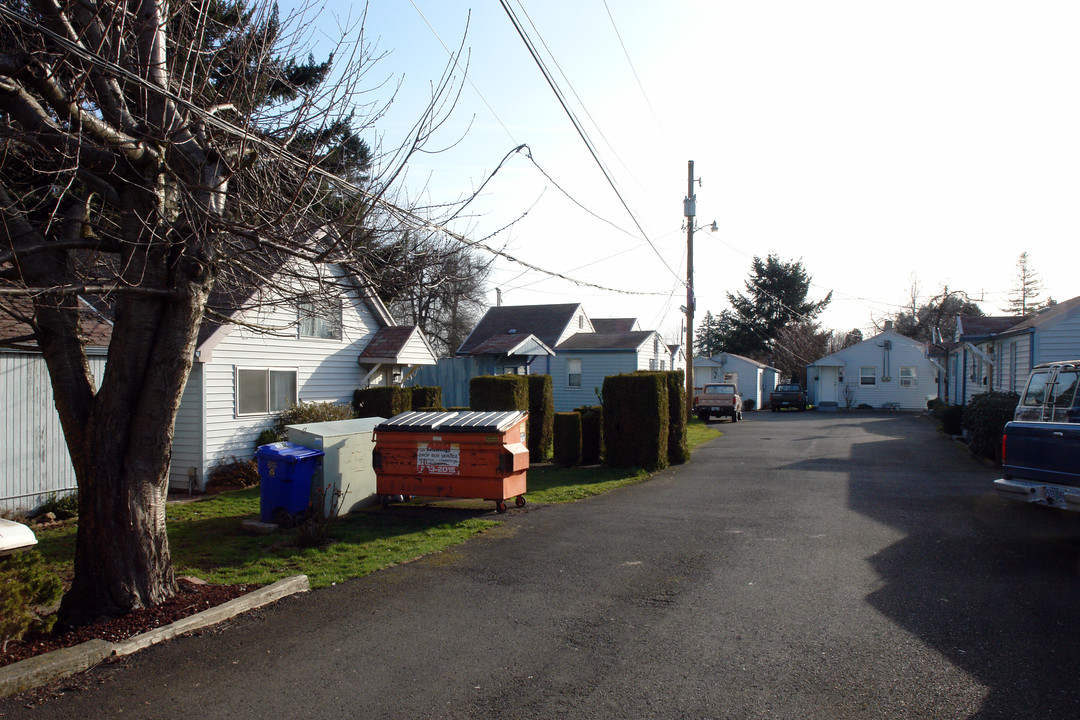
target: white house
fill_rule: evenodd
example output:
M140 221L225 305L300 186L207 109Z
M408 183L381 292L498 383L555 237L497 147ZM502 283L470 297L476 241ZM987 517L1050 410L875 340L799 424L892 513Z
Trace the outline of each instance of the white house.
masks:
M351 402L354 389L402 382L411 368L436 363L433 351L418 327L396 325L381 301L368 289L354 282L337 267L329 267L328 287L346 287L345 293L313 293L308 301L262 302L257 290L250 309L230 314L220 298L211 297L211 307L233 319L228 325L205 321L201 328L195 359L176 418L170 479L171 487L203 490L209 473L219 462L251 458L258 433L272 425L275 413L298 401ZM0 415L0 509L33 509L53 494L76 490L75 477L54 403L50 377L28 326L12 318L31 314L28 310L0 314L0 399L6 411ZM98 383L103 376L111 333L108 309L83 303L80 316L89 368ZM4 304L17 310L19 300L7 298Z
M333 284L348 288L338 296L295 302L254 304L254 309L236 313L231 324L203 326L194 362L177 417L169 486L204 490L208 474L216 465L234 458L250 458L259 432L272 426L274 415L295 402L329 401L341 404L350 404L354 389L400 383L410 368L436 363L432 348L416 326L396 326L385 306L369 288L352 282L335 266L330 271L337 275Z
M1025 317L958 317L956 340L950 347L947 364L949 370L950 402L964 405L974 395L990 390L1005 392L1021 392L1033 366L1042 363L1080 358L1080 296Z
M780 370L762 363L733 353L720 353L710 357L694 357L694 385L695 395L701 393L704 383L720 381L735 383L744 402L753 399L755 408L760 408L767 403L779 380Z
M887 324L886 330L875 336L825 357L807 366L808 400L820 409L847 408L868 405L875 408L889 408L919 410L926 409L928 400L936 398L939 367L928 357L926 344L896 333Z

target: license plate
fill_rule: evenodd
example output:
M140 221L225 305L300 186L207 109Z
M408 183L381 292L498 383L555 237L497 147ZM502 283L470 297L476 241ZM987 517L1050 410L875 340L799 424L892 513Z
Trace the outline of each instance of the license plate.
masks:
M1064 490L1060 488L1051 486L1044 486L1044 491L1048 502L1055 505L1060 505L1064 506Z

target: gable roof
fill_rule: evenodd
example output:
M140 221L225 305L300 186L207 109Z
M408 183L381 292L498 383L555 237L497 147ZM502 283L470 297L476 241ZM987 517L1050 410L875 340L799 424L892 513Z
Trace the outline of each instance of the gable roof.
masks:
M634 331L637 324L637 318L593 318L591 320L595 333L613 333Z
M874 336L825 356L812 363L808 363L806 367L821 366L841 366L845 363L840 357L855 352L869 344L881 340L887 340L897 343L918 346L925 354L928 344L923 342L900 334L892 330L886 330Z
M957 333L959 338L968 340L985 337L1005 331L1017 324L1022 319L1016 316L962 316L957 316Z
M1032 315L1019 319L1018 323L1008 328L1007 332L1015 332L1027 330L1046 324L1052 324L1070 312L1080 307L1080 295L1069 300L1057 304Z
M557 346L555 350L608 350L612 351L621 350L636 350L648 341L650 337L657 335L654 330L613 333L578 333L568 338Z
M457 350L458 354L474 354L477 346L496 335L533 335L548 348L554 347L581 307L579 303L509 306L490 307L470 334Z
M416 324L407 326L392 326L384 327L377 331L360 354L360 362L368 364L401 364L401 356L410 348L414 353L425 356L425 362L419 363L434 365L437 361L433 350Z
M523 335L516 333L512 334L501 334L492 336L475 346L469 353L475 355L483 354L530 355L555 355L554 351L532 334Z
M33 314L32 301L27 297L12 296L3 298L0 313L0 346L21 350L38 351L38 346L31 327L20 318L31 318ZM92 305L80 296L78 304L80 331L86 347L91 348L107 348L111 338L112 322Z
M723 359L725 356L737 359L758 367L760 369L777 369L759 361L733 353L726 352L722 352L715 355L706 357L698 356L694 357L694 362L695 366L700 365L704 366L709 365L720 367L724 364Z

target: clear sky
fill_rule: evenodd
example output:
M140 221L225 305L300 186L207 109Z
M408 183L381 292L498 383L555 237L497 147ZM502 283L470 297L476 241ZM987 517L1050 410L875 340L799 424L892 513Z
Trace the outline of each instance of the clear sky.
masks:
M924 299L947 288L968 292L988 314L999 314L1016 279L1016 258L1026 250L1047 294L1060 301L1080 294L1080 42L1080 2L932 0L879 1L573 0L509 0L634 216L629 215L556 99L499 0L371 0L365 36L384 55L368 78L371 84L389 76L402 83L394 104L370 140L390 148L406 135L449 58L445 46L465 44L470 68L457 105L429 147L444 152L416 156L403 183L408 192L437 204L470 195L513 147L527 143L535 164L521 153L510 158L455 229L479 240L517 220L486 243L541 268L613 290L575 285L500 258L490 276L490 304L501 287L504 304L581 302L592 317L635 317L677 340L685 294L686 232L682 229L688 160L695 160L698 226L718 225L695 233L696 320L727 308L726 293L742 291L754 255L801 261L813 277L812 300L833 292L833 302L820 319L828 329L867 329L908 302L914 281ZM332 38L345 17L358 18L364 6L328 0L316 26ZM389 96L389 84L371 94Z

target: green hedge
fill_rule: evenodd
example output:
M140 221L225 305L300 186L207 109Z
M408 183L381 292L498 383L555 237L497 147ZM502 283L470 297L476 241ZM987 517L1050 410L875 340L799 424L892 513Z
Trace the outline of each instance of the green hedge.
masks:
M603 407L598 405L581 407L574 409L581 417L582 451L582 463L588 465L600 463L603 453Z
M602 390L604 451L604 465L618 468L637 467L652 471L668 466L669 411L666 379L662 373L644 372L605 377Z
M941 430L948 435L955 436L962 434L963 407L958 405L953 405L937 399L931 401L929 405L931 414L940 424Z
M575 412L567 413L554 413L553 418L554 450L553 459L556 464L565 467L573 467L581 464L582 454L582 420L581 415Z
M437 410L442 408L442 388L438 386L417 386L409 388L411 395L411 409L417 410L422 408Z
M668 460L670 464L683 464L689 459L690 453L687 438L687 416L686 409L685 376L682 370L662 372L667 384L669 417L668 452Z
M529 391L529 419L527 440L530 453L530 457L533 462L539 462L549 456L552 450L554 409L553 396L553 381L551 375L528 375Z
M477 411L529 411L529 386L528 375L473 376L470 382L470 409Z
M357 417L380 417L389 418L412 409L412 393L410 388L394 387L379 387L355 390L353 398L353 408Z
M971 450L978 455L1001 462L1001 440L1004 430L1005 424L1012 420L1019 398L1017 393L987 392L973 396L964 407L962 425L971 435Z

